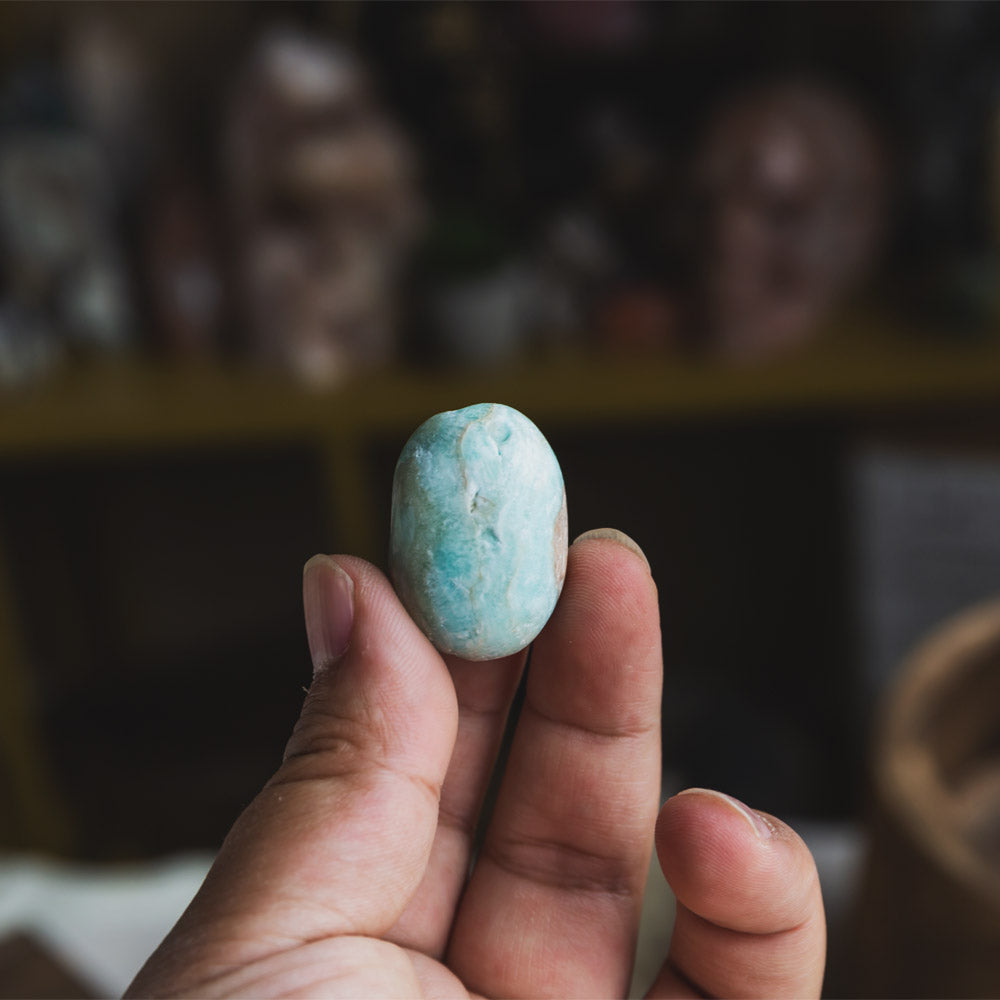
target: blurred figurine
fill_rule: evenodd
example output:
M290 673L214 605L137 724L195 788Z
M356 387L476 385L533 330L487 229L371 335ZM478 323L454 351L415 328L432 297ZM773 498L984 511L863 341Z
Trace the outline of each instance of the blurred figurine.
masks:
M65 353L99 353L120 350L131 340L133 317L131 294L118 227L121 195L106 151L69 96L77 92L60 67L45 61L28 62L10 75L0 96L0 370L0 381L15 382L44 370Z
M833 307L868 274L879 248L885 223L885 160L880 140L859 110L839 94L814 85L785 83L736 97L711 123L696 159L696 182L707 213L701 224L707 240L704 282L704 308L713 343L723 354L739 358L764 357L808 340Z
M266 34L258 44L232 104L228 132L227 167L239 256L238 295L257 357L285 365L309 382L334 383L357 369L386 363L395 355L395 306L401 266L420 225L421 209L415 189L413 160L401 137L377 107L362 68L350 53L334 45L289 30Z
M9 351L15 342L21 343L32 358L56 358L62 345L84 352L120 349L127 342L131 321L129 293L120 254L110 231L111 193L101 153L88 138L71 132L37 131L5 136L0 144L0 247L3 253L4 305ZM27 348L28 340L41 338L47 342L45 349ZM10 370L6 376L13 380L18 372Z

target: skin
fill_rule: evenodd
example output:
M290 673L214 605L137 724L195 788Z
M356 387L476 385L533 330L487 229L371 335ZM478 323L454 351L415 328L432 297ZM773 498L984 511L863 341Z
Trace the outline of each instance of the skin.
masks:
M676 926L649 997L818 997L825 955L825 922L815 866L806 846L788 826L716 792L692 789L659 806L661 655L656 589L642 552L626 537L607 530L584 535L571 546L565 586L555 613L535 643L525 702L492 818L470 876L470 853L478 816L524 661L524 653L486 664L441 657L412 623L382 573L356 557L315 557L307 566L303 591L315 677L279 770L233 826L199 894L132 984L126 996L271 997L626 996L650 854L653 848L678 900Z

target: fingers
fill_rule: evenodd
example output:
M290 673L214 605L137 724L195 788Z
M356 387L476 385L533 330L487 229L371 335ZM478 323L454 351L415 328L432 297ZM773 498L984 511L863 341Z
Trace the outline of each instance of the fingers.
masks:
M627 988L659 794L661 659L656 590L645 561L628 539L600 535L580 538L571 548L564 592L553 616L534 646L525 702L489 832L455 921L447 962L472 991L488 995L622 996Z
M387 938L397 944L439 959L445 950L456 907L466 882L479 815L503 737L510 707L525 664L526 650L505 658L486 662L472 662L449 656L445 657L455 685L459 713L457 739L441 794L438 826L425 875L415 894Z
M694 788L672 798L664 806L657 824L656 843L661 866L677 897L677 913L669 957L648 995L652 998L689 996L794 997L819 997L825 960L825 921L817 874L811 854L798 836L779 820L756 812L723 794Z
M197 961L191 950L222 949L233 963L252 962L271 951L333 934L382 935L395 922L420 882L429 857L438 815L438 799L455 739L457 716L454 687L442 659L405 613L388 581L373 566L353 558L319 556L307 563L304 579L307 630L316 673L281 767L233 827L200 893L154 960L169 963L173 953L179 966Z

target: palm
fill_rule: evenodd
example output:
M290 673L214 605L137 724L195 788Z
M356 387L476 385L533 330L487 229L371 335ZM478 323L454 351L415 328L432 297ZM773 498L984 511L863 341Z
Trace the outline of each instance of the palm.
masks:
M443 661L413 626L380 573L358 560L338 559L354 582L354 623L350 648L338 663L318 673L280 770L235 825L197 899L137 979L130 994L193 993L203 996L623 996L627 990L659 799L661 653L655 589L644 562L615 542L597 538L572 547L564 596L534 649L525 702L486 836L469 875L474 833L524 659L523 654L486 664ZM705 862L684 852L720 851L749 832L745 819L720 799L690 794L671 800L660 819L660 857L680 899L674 950L653 990L656 995L687 995L692 990L747 993L744 967L772 965L777 932L790 932L778 947L809 948L799 976L757 974L762 995L814 992L822 969L822 919L813 871L792 838L783 838L805 888L763 911L757 895L766 884L753 869L773 863L774 845L747 845L737 867L745 870L747 888L690 882L690 868L706 873ZM314 655L323 642L314 620L309 629ZM762 934L758 950L745 948L747 932Z

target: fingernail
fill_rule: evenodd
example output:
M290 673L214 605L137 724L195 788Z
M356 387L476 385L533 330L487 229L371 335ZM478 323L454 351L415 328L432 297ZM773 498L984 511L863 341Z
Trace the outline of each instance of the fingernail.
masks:
M677 795L697 795L709 797L724 803L731 809L740 814L742 818L748 822L756 836L760 839L764 840L772 838L776 830L764 816L730 795L710 789L698 788L688 788Z
M306 563L303 572L303 595L306 630L313 666L314 674L332 664L344 654L350 641L354 618L354 584L350 576L328 555L316 555Z
M587 531L580 535L574 540L573 545L583 540L602 539L613 541L629 550L641 558L646 566L647 570L651 572L648 560L639 545L630 537L617 529L609 528L599 528Z

